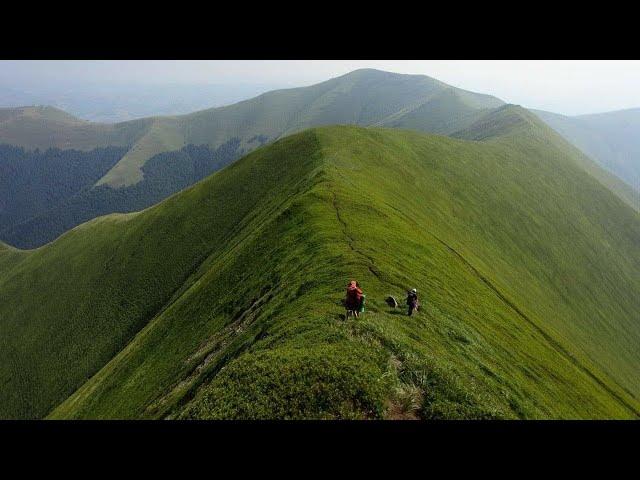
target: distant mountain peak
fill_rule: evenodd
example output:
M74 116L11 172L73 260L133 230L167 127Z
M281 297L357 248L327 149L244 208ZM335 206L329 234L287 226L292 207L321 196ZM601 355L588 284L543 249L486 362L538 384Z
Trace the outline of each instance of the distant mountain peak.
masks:
M5 121L25 117L55 122L78 124L88 123L58 108L47 105L34 105L32 106L24 106L18 107L0 108L0 121Z

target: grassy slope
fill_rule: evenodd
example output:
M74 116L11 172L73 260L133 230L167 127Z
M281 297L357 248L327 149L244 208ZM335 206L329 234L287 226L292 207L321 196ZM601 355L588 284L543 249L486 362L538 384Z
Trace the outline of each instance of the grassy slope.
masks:
M566 337L583 346L586 352L593 354L593 338L609 339L606 355L599 359L600 366L609 372L618 367L618 356L627 355L635 362L640 356L631 336L619 337L617 347L605 316L613 314L625 332L635 331L638 325L637 294L615 295L620 281L626 287L637 288L639 267L637 229L638 214L627 208L617 209L620 197L610 190L599 191L600 178L584 166L588 163L600 172L600 168L526 110L516 106L507 106L489 115L468 130L456 133L458 137L485 141L488 147L505 148L513 155L531 156L548 149L548 153L538 165L542 168L538 174L547 174L538 179L553 186L560 192L553 205L568 217L545 232L552 241L561 234L569 242L573 241L576 249L566 253L556 247L543 249L530 245L532 249L520 252L517 265L528 265L546 277L551 287L548 317ZM640 381L631 366L617 371L618 378L637 395ZM557 314L558 306L571 308L588 321L586 329L578 323L564 321ZM544 205L545 186L531 192L529 199ZM582 271L587 256L583 250L595 251L602 250L595 260L589 260L588 268ZM522 228L534 234L531 224L521 224L510 218L511 225L516 229ZM515 285L527 272L521 268L518 274L504 280ZM549 264L563 265L564 272L552 275L547 269ZM615 275L610 273L614 256L620 255L618 271ZM601 306L611 302L604 298L615 298L612 311L605 313ZM565 179L570 176L575 178L584 188L578 189ZM625 244L624 248L605 237L614 235ZM532 297L525 287L518 294L523 298ZM551 210L541 212L543 218L552 219ZM493 261L502 262L502 252L496 252ZM574 283L577 289L574 293L567 283ZM540 220L532 216L537 229ZM580 168L579 176L574 170L575 165ZM619 280L613 280L619 274Z
M281 180L274 176L268 182L264 172L252 172L242 165L228 169L219 176L215 187L206 191L193 190L169 199L158 207L135 214L101 217L73 229L51 244L23 254L23 261L0 271L0 380L0 417L41 417L71 393L126 345L127 341L155 314L207 256L223 248L241 219L252 211L267 192L272 195ZM238 174L248 183L239 183L228 179ZM285 182L278 195L289 195ZM290 175L296 175L296 168L290 168Z
M108 185L114 187L122 187L135 184L142 180L144 175L141 169L147 160L160 153L178 150L187 144L181 130L180 122L175 118L171 117L161 118L153 118L150 125L143 135L135 142L127 154L103 177L95 185ZM198 144L205 144L208 142L201 142Z
M585 164L585 168L605 185L616 193L636 210L640 210L640 142L638 132L640 128L640 109L611 112L602 114L570 117L542 111L533 112L552 128L587 155L598 163L601 168L596 168L592 165Z
M0 271L6 271L23 257L25 253L10 246L0 241Z
M542 119L603 166L637 189L640 189L639 179L640 175L640 141L638 133L640 129L640 108L569 117L540 111L535 111Z
M363 417L470 417L493 416L537 418L631 417L639 415L638 352L639 268L637 250L640 228L639 216L580 169L561 141L539 137L539 127L515 110L505 110L507 134L479 143L401 131L339 127L316 129L276 142L133 219L161 232L183 231L173 225L194 214L187 238L201 238L200 265L187 280L158 275L178 287L134 340L79 390L53 412L52 417ZM121 233L129 236L127 257L145 252L153 257L179 259L194 245L172 242L172 254L155 252L150 236L164 246L164 236L123 226ZM361 320L342 321L340 302L345 282L355 276L368 293L368 311ZM416 285L424 299L424 310L410 319L386 308L382 299ZM220 216L233 216L236 228L213 246L206 239ZM236 197L219 195L231 182L255 208L237 212ZM257 202L253 190L265 193Z

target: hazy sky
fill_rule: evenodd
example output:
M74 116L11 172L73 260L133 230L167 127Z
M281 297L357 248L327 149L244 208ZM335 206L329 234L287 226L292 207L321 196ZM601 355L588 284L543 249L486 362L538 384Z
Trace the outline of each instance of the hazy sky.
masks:
M229 84L236 83L269 85L285 87L310 85L361 68L374 68L401 73L424 74L461 88L494 95L510 103L566 114L579 114L640 107L640 61L446 61L442 60L428 61L264 61L136 61L0 61L0 85L55 84L72 81L86 84L168 83Z

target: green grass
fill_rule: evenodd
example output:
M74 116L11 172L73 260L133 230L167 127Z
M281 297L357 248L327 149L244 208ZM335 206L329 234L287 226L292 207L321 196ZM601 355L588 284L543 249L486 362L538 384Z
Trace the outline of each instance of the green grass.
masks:
M637 249L640 230L639 215L577 166L571 148L514 107L503 110L509 127L480 142L378 128L330 127L307 130L264 147L181 193L139 214L105 216L75 229L51 244L31 252L12 252L4 265L0 251L0 417L106 418L636 418L640 409L638 395L640 282ZM356 277L367 293L368 311L359 319L344 320L341 301L347 281ZM413 318L387 308L383 299L391 293L402 300L405 289L417 287L424 306Z
M535 114L567 140L587 155L582 155L584 168L602 183L616 193L621 199L640 212L640 164L637 160L640 155L640 143L637 133L640 122L640 109L633 110L617 111L600 114L569 117L548 112L533 110Z
M23 257L26 254L0 241L0 271L6 271Z

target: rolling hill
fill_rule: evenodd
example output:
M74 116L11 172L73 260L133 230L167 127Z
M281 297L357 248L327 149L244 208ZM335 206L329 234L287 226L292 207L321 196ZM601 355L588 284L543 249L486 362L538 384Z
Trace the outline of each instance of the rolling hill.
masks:
M533 110L539 117L571 143L580 148L583 152L596 161L604 168L624 181L633 189L631 193L637 206L640 201L640 108L598 114L584 115L569 117L548 112Z
M98 216L115 212L126 213L146 208L196 182L260 146L309 127L338 124L391 127L456 136L505 104L497 98L459 89L422 75L405 75L365 69L307 87L272 91L251 99L224 107L205 110L186 115L155 117L114 124L102 124L83 121L52 107L30 107L0 110L0 142L27 149L62 149L62 155L76 156L76 151L86 151L90 157L99 149L108 147L126 150L112 166L91 184L80 183L69 189L74 195L49 195L58 184L42 185L40 197L57 199L47 203L47 208L32 212L0 203L0 239L18 248L36 248L53 240L69 229ZM638 193L615 176L585 157L583 168L639 211ZM31 171L22 171L19 176L28 177ZM0 169L6 160L0 153Z
M188 115L156 117L114 124L102 124L83 121L52 107L30 107L0 110L0 142L27 149L44 149L51 148L92 151L107 146L127 148L126 153L92 186L76 185L76 195L50 204L48 209L29 216L24 215L12 223L0 223L0 239L20 248L35 248L53 240L70 228L97 216L114 212L129 212L145 208L190 185L265 143L312 126L336 124L383 125L447 134L470 124L485 112L504 103L493 97L461 90L425 76L396 74L374 70L359 70L349 74L307 87L273 91L234 105L200 111ZM207 148L204 160L193 159L191 151ZM11 211L7 215L16 218L20 212ZM5 161L0 155L0 165Z
M103 216L73 229L52 243L31 252L0 246L0 418L523 418L637 418L639 414L640 298L640 216L582 169L575 149L523 108L508 105L469 125L455 138L397 129L340 126L309 129L266 145L188 189L143 212ZM356 277L367 293L367 312L359 320L344 320L341 302L345 284ZM417 287L424 304L419 315L410 318L384 304L387 294L399 297L410 287Z

